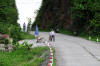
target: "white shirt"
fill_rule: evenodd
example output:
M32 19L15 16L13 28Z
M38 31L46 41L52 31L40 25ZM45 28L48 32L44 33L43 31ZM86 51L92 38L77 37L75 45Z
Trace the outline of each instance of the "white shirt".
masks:
M52 31L50 33L51 37L53 35L55 35L55 33L56 32Z

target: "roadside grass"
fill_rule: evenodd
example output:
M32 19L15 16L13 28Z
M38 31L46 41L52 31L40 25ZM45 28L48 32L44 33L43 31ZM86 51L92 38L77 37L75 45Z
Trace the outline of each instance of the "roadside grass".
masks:
M53 55L54 53L53 58L54 56L53 61L53 66L56 66L56 62L55 53L55 49L53 47Z
M74 36L73 32L68 30L60 30L60 33L67 35L70 35ZM89 40L89 38L88 34L87 34L83 32L83 33L80 34L76 37L79 37L83 38L87 40ZM91 41L95 41L96 43L97 36L91 36L90 42ZM100 36L98 36L99 41L97 42L100 42Z
M23 48L24 49L19 49L15 51L9 53L9 52L0 51L0 66L40 66L40 65L45 59L45 57L40 57L44 52L49 51L49 48L47 47L37 47L35 48L30 50L30 51Z
M50 32L50 30L38 30L41 32Z
M60 30L60 33L64 34L73 35L73 32L69 30Z
M97 42L97 37L95 36L90 37L92 38L91 41L96 41ZM100 42L100 36L98 36L99 41L98 42Z
M36 36L26 33L23 32L21 33L22 39L34 39L35 37Z
M91 39L89 39L89 36L87 34L83 33L82 33L78 36L83 38L84 38L84 39L97 42L97 37L97 36L91 36ZM98 40L99 43L100 41L100 36L98 36L99 42Z

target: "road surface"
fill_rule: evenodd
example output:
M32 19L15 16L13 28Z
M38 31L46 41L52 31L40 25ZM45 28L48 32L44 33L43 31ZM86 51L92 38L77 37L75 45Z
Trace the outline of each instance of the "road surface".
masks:
M56 54L55 52L56 60L56 66L100 66L100 43L95 43L97 42L90 41L77 37L71 36L60 34L56 34L56 41L52 44L55 44L55 48ZM45 32L43 32L39 34L41 35L41 36L46 38L47 40L48 38L49 33Z

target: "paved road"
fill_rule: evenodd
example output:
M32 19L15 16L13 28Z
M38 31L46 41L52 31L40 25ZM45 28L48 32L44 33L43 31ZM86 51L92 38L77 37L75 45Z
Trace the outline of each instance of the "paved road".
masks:
M57 61L56 62L56 66L100 66L100 43L98 43L90 41L80 38L66 35L60 34L56 34L56 42L54 42L55 46L56 54L55 53ZM48 33L44 32L40 33L40 35L46 37L47 38L48 37Z

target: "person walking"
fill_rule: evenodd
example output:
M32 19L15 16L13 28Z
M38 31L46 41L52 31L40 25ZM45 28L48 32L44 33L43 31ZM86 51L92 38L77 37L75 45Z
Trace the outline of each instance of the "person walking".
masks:
M26 32L26 25L24 21L23 28L23 32Z
M55 32L53 30L50 32L49 39L49 40L55 42Z
M38 44L39 40L39 37L40 39L38 27L36 24L35 34L35 38L38 40L36 41Z

